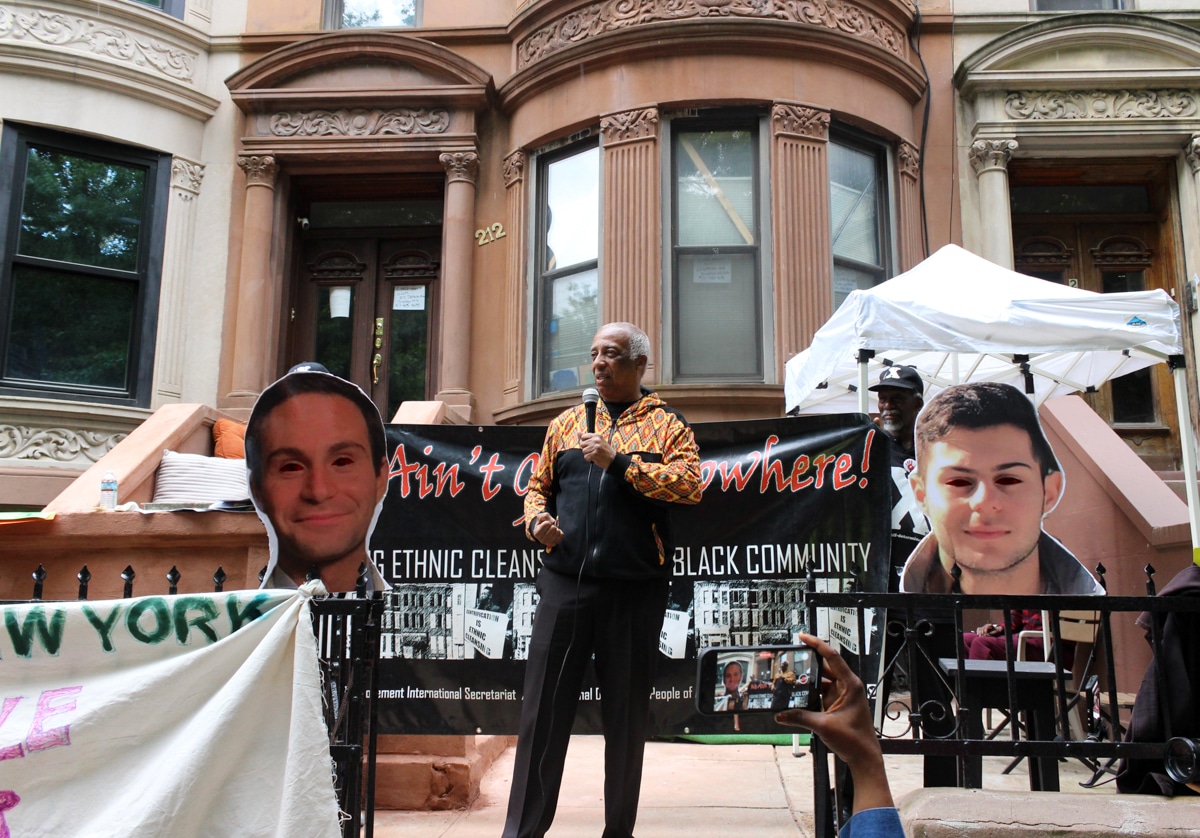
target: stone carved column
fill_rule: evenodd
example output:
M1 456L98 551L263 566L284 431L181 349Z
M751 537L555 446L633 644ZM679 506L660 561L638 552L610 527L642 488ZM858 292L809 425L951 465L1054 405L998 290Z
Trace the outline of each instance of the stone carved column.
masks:
M205 171L204 165L175 156L172 162L170 197L168 206L165 248L160 289L157 341L155 357L155 387L152 407L156 408L165 403L179 401L182 396L188 309L187 300L188 275L192 262L196 210L195 201L199 194Z
M776 298L776 368L780 372L786 360L810 344L813 334L832 314L832 269L828 166L828 132L831 116L828 111L792 103L776 102L772 108L772 139L773 269Z
M507 264L505 284L505 376L503 396L503 406L509 406L520 402L522 364L525 347L525 325L526 317L525 298L526 276L525 265L527 225L527 185L526 170L529 155L518 149L505 158L503 168L507 205Z
M901 272L909 270L920 262L925 256L924 251L923 222L920 195L920 152L916 146L906 141L900 141L897 151L897 159L899 170L899 198L897 206L899 217Z
M1009 138L979 139L973 142L969 150L969 160L977 175L979 187L979 207L982 251L979 255L1010 270L1014 267L1012 235L1011 212L1007 167L1013 153L1018 147L1017 140Z
M660 172L658 145L658 109L650 107L609 114L601 118L604 181L602 263L603 301L602 322L624 321L635 323L644 329L650 339L652 351L645 378L646 383L657 381L663 340L662 330L661 267L662 262Z
M474 398L468 388L471 344L471 316L475 205L476 185L479 168L479 157L475 152L442 153L439 158L447 173L443 228L441 343L441 358L437 397L468 422L472 421Z
M237 162L246 174L246 191L235 318L232 389L228 396L232 407L250 407L266 384L270 362L271 308L272 290L270 253L273 234L274 191L278 168L275 158L269 155L239 156Z

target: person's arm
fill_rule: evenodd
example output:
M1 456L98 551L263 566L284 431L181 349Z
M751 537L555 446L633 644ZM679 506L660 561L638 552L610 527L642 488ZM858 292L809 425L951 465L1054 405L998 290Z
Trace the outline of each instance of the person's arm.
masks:
M854 784L853 810L855 814L871 809L895 809L885 770L881 746L875 731L863 683L840 655L826 642L810 635L800 634L800 641L815 649L823 657L822 687L823 711L793 709L778 713L775 718L779 723L808 729L818 736L849 768Z
M663 432L666 436L661 463L646 462L636 455L617 452L608 468L609 473L625 480L632 489L651 501L670 503L699 504L702 494L702 482L698 448L691 428L680 416L667 410L668 426Z
M524 501L524 512L525 528L527 537L548 547L557 545L563 534L557 523L553 508L551 492L553 477L553 465L558 447L561 422L554 420L547 431L537 465L531 473Z

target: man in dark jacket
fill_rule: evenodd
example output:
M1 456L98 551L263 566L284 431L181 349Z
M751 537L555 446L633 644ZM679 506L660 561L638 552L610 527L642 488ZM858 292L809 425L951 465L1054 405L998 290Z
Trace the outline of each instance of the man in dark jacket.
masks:
M698 450L691 430L681 415L640 385L648 362L649 341L643 330L629 323L611 323L598 330L592 345L592 371L602 402L596 406L594 432L589 430L585 404L568 410L552 420L525 499L526 533L546 547L537 581L539 596L526 671L521 720L504 838L542 837L553 821L569 738L587 662L593 657L601 694L601 712L605 738L605 838L629 838L636 819L651 692L659 653L658 644L667 599L672 552L670 516L674 504L697 504L702 494Z

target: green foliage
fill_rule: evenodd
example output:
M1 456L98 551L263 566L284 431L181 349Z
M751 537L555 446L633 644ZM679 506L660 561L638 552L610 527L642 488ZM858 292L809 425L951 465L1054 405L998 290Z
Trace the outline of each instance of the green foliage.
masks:
M29 147L18 253L67 262L132 271L136 271L146 175L144 168L91 159L58 151Z

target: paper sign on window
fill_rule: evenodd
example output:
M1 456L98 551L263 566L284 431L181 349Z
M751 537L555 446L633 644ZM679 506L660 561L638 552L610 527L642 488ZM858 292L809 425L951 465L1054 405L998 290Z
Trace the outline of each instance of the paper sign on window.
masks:
M417 286L399 286L394 289L392 309L398 311L425 311L426 286L422 285Z
M715 256L697 256L694 261L694 267L693 282L699 284L730 284L732 277L732 261L729 257Z

